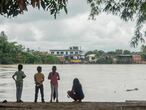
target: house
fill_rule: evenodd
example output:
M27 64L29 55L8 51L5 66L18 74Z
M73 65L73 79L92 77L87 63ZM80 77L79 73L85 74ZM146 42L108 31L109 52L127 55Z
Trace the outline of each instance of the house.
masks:
M116 61L117 63L128 64L135 63L139 64L142 63L142 57L139 55L138 54L130 55L126 54L128 55L119 55L116 57Z
M97 60L96 55L97 54L91 54L87 55L88 62L91 63L96 63Z
M57 57L64 57L64 59L70 60L71 63L81 63L81 59L83 58L81 47L80 49L78 46L71 46L73 47L69 47L69 49L64 49L50 50L51 54L56 56Z
M138 64L142 63L142 59L141 55L135 54L136 55L132 55L132 59L133 63L137 63Z
M116 58L118 60L116 60L118 64L131 64L133 62L132 59L132 55L120 55L116 56Z

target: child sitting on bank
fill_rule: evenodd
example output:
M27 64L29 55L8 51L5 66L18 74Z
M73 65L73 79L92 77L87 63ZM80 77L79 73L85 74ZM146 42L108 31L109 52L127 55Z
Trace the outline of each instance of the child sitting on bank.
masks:
M84 92L83 94L82 86L79 81L78 78L75 78L73 81L73 83L72 90L67 92L68 93L68 97L70 97L76 102L77 101L81 102L84 97Z

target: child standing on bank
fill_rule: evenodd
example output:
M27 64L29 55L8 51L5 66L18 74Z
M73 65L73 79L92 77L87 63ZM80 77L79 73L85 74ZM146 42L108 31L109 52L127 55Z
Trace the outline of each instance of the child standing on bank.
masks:
M19 64L18 67L18 71L16 71L12 77L15 81L16 85L16 97L17 101L16 102L22 103L23 101L21 99L23 87L23 80L26 76L22 70L23 69L23 65Z
M60 77L58 72L55 71L57 70L56 66L53 66L52 68L52 72L49 73L48 79L50 80L51 90L51 98L50 102L52 102L52 101L53 96L55 100L56 97L56 102L60 102L58 100L58 80L60 80Z
M42 72L42 67L38 66L37 68L38 74L37 72L34 76L35 86L35 100L34 101L36 104L38 96L38 91L40 90L42 102L46 102L44 100L44 90L43 86L44 78L44 74L40 72Z

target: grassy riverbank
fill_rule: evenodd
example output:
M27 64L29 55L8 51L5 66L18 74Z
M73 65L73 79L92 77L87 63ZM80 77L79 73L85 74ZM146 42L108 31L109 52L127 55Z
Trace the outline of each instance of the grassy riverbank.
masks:
M20 103L8 102L10 103L1 103L0 106L0 110L146 110L146 102L118 102L120 103L114 102L86 102L78 103L68 102L52 103L34 103L30 102Z

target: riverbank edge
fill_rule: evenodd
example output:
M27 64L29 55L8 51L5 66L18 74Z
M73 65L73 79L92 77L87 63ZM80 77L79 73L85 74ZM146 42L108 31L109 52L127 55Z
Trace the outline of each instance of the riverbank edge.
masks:
M18 103L12 102L4 103L0 103L0 110L49 110L47 109L52 110L146 110L146 101L141 101L143 102L80 102L82 103L74 102L67 102L51 103L48 102L44 103L39 103L41 102L37 103L30 102Z

